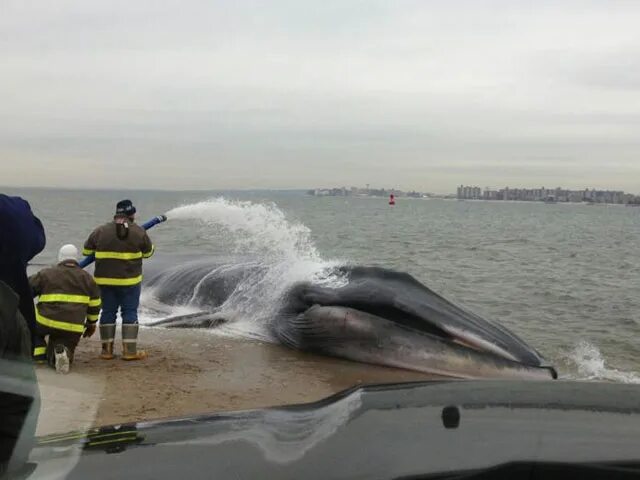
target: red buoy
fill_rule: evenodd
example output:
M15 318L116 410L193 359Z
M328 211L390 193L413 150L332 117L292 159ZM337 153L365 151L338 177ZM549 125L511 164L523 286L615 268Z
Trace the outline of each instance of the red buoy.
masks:
M389 205L395 205L395 198L393 192L391 195L390 193L389 201Z

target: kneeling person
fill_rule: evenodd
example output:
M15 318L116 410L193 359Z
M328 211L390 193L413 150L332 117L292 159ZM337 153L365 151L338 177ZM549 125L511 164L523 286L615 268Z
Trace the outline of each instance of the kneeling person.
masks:
M72 245L64 245L59 252L57 265L40 271L28 279L34 294L38 299L36 310L37 337L34 354L46 354L47 363L61 373L67 373L73 360L75 349L81 337L91 337L95 331L101 304L100 291L92 276L81 268L78 263L78 249ZM43 338L48 335L48 342Z

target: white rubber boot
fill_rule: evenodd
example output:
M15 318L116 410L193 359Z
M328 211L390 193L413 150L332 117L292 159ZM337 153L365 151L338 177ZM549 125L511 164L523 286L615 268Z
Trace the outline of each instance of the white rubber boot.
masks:
M55 364L55 368L58 373L65 374L69 373L70 367L70 363L69 354L67 349L64 345L58 344L54 346Z

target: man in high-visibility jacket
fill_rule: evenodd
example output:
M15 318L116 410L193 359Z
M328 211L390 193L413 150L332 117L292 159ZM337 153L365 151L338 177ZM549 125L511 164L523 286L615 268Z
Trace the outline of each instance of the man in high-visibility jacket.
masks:
M38 297L36 308L36 319L38 338L34 348L34 356L46 354L47 362L60 373L68 373L70 366L73 361L75 350L81 336L90 337L95 331L99 315L101 302L99 289L91 275L83 270L78 263L78 249L72 245L64 245L59 252L57 265L40 271L28 279L34 295ZM43 339L48 335L48 343Z
M151 257L154 252L154 247L145 230L135 223L135 208L130 200L123 200L117 203L114 220L95 229L84 244L83 255L95 254L95 264L94 279L100 287L102 299L102 312L100 320L100 333L102 345L101 359L114 359L113 346L115 338L117 313L120 308L122 322L123 360L140 360L146 358L146 352L137 349L138 327L138 312L142 278L142 259Z

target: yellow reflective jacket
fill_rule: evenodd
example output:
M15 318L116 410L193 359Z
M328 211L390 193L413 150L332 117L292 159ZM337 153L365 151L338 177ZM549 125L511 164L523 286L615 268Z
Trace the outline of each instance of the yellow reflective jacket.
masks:
M152 242L143 228L129 220L116 219L95 229L84 244L83 255L95 254L95 266L94 277L97 284L103 286L130 286L139 284L142 280L142 259L153 255L154 249Z
M77 262L71 260L62 262L55 266L44 269L29 278L29 282L34 294L38 297L36 308L36 322L43 327L81 334L84 330L85 322L94 323L98 320L101 306L100 293L99 289L91 275L80 268Z

